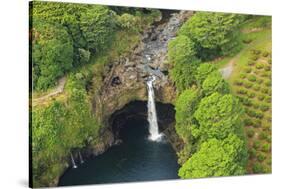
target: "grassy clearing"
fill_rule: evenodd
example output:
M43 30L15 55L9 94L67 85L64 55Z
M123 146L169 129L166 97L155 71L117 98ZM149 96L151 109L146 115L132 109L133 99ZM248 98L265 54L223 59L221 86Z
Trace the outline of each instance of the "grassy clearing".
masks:
M245 122L245 133L248 140L248 147L250 156L247 169L248 173L271 173L271 117L272 113L271 104L271 90L271 48L272 44L271 35L271 23L269 17L261 17L259 18L255 18L250 20L243 25L241 30L242 32L241 39L242 37L243 45L241 51L232 57L224 57L213 62L219 68L223 68L229 64L233 64L233 70L232 74L228 80L232 92L239 97L244 106L245 113L243 118Z

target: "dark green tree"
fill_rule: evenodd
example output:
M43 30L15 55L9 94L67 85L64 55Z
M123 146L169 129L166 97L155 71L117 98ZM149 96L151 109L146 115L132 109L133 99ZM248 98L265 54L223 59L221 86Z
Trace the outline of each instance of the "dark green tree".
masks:
M176 86L177 89L179 93L195 84L196 84L196 80L195 76L198 65L199 67L200 61L196 59L188 63L180 62L182 63L177 63L175 64L170 72L171 79L175 82Z
M55 84L56 79L61 76L72 68L73 58L73 44L68 34L64 28L58 25L51 24L40 22L42 21L37 20L37 22L34 22L33 29L32 53L33 79L33 84L37 89L42 90L46 89L51 86Z

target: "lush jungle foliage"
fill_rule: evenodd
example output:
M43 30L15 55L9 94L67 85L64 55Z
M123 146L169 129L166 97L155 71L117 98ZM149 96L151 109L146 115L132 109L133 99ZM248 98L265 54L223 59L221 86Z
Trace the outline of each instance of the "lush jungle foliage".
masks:
M66 167L61 162L67 160L72 149L81 148L91 141L90 139L97 138L100 126L93 116L90 103L85 88L85 79L79 81L74 77L79 77L80 74L70 74L67 89L69 97L66 102L55 101L46 107L36 107L31 111L32 123L31 133L32 141L33 182L34 186L49 185L52 180L56 179L57 175Z
M176 102L176 131L179 136L185 143L184 148L178 153L179 159L179 163L183 165L179 171L179 176L183 178L194 178L210 176L223 176L245 174L247 158L246 142L243 132L243 123L241 116L244 110L237 98L230 94L230 89L228 83L223 79L216 66L208 63L200 63L203 61L213 59L223 55L228 55L238 50L240 46L239 29L239 25L245 18L239 15L218 13L197 12L181 27L177 37L169 43L168 50L168 57L172 67L170 75L177 88L178 94Z
M44 2L40 2L34 1L31 7L31 17L30 30L32 38L32 61L33 89L40 90L45 90L55 85L58 78L62 76L70 70L80 66L89 62L91 56L96 56L110 46L117 31L121 29L129 30L135 32L140 32L144 24L142 18L144 13L140 11L118 8L118 14L109 7L98 5L77 4ZM159 11L154 11L146 10L150 15L150 23L155 16L159 16ZM132 14L126 13L131 11Z
M128 53L135 45L139 41L140 33L154 21L161 14L160 11L144 9L126 9L109 7L97 5L76 4L45 2L33 2L31 8L31 23L30 28L32 47L32 72L33 92L44 91L55 85L59 77L65 76L66 80L66 85L62 93L57 97L53 97L47 100L32 106L32 110L30 113L31 120L32 174L32 185L35 187L56 185L58 178L68 166L70 153L89 145L95 144L99 139L101 124L97 116L93 114L91 100L93 93L98 92L104 72L105 65Z
M182 26L179 32L180 35L188 36L193 40L196 45L198 56L203 59L211 59L221 55L227 55L237 51L240 45L239 34L239 24L244 20L245 16L240 15L236 14L214 13L206 12L198 12L193 16Z

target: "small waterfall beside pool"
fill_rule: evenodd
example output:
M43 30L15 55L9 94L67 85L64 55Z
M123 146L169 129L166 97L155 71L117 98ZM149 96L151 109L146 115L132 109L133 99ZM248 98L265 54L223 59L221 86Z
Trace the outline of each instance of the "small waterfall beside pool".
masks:
M149 130L150 135L149 138L150 139L153 141L157 141L161 140L162 134L159 133L157 118L156 108L155 103L155 97L154 92L153 83L155 80L155 76L150 77L147 82L148 96L148 102L147 106L148 110L148 114Z

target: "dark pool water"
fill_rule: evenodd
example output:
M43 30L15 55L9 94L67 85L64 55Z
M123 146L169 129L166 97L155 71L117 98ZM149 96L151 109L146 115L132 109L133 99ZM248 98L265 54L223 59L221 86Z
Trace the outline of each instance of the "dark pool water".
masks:
M120 134L123 141L121 144L113 146L104 153L92 159L86 160L84 164L79 164L77 169L69 169L61 178L59 184L60 186L71 185L96 184L141 181L148 181L159 180L174 179L178 178L177 173L179 166L177 163L177 158L175 153L170 144L164 141L162 142L154 142L148 140L148 123L144 120L132 120L127 122L124 128Z

